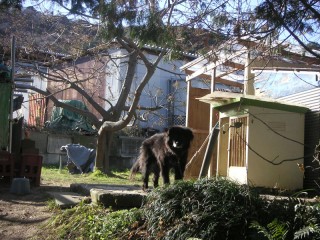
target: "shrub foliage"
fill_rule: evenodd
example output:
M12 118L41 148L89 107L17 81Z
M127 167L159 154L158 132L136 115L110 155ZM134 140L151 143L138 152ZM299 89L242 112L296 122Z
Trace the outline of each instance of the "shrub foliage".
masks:
M240 186L233 182L222 179L214 180L203 179L195 182L182 182L155 190L148 197L144 210L150 237L157 239L186 239L190 238L211 239L245 239L248 233L248 223L255 217L256 207L261 202L258 196L251 192L249 188L244 185Z
M275 199L271 198L262 198L251 188L222 178L220 179L203 179L196 181L181 181L174 184L157 188L149 193L142 208L137 209L114 211L98 206L83 204L68 210L61 211L48 225L53 231L54 239L138 239L163 240L196 239L217 240L266 239L278 240L307 239L320 239L320 204L316 202L311 204L296 198Z

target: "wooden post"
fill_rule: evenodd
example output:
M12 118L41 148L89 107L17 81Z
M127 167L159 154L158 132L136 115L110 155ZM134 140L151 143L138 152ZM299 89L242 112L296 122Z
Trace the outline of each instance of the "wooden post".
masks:
M189 81L191 80L187 81L187 91L186 106L186 127L190 127L189 120L189 115L190 99L190 95L191 81Z
M248 50L247 55L245 66L244 77L244 95L255 95L254 82L255 74L253 73L251 73L251 69L253 62L251 59L250 54L250 50Z
M219 126L219 122L217 122L214 128L210 131L210 135L208 144L206 150L202 164L199 176L199 179L208 175L208 177L211 177L209 173L210 173L210 169L209 169L213 151L215 142L217 141L220 129Z
M213 68L211 74L211 92L212 94L215 90L215 82L216 72L216 68ZM213 122L214 118L213 109L210 104L210 120L209 131L211 131L213 126Z
M15 62L15 36L12 37L11 48L11 84L12 84L10 100L10 106L9 125L9 148L8 150L11 154L12 152L12 143L13 119L13 102L14 88Z
M213 146L212 144L212 149L210 149L210 156L205 156L205 158L206 160L203 161L208 161L207 166L206 165L205 169L207 173L208 177L211 177L211 168L213 168L214 167L210 165L210 161L212 157L213 150ZM215 82L216 72L216 67L212 69L211 76L211 91L209 92L213 93L215 90L216 80ZM214 112L212 107L210 103L209 108L210 106L210 116L209 127L209 131L212 135L213 134L212 132L214 117ZM208 144L208 148L211 141L212 136L211 136ZM208 160L206 158L210 158ZM201 170L202 172L202 167ZM208 149L207 150L208 152ZM207 155L207 152L206 153ZM203 163L204 165L204 162Z

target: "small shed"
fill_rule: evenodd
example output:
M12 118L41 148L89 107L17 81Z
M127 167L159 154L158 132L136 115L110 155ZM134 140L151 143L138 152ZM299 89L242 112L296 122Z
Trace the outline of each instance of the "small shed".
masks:
M247 184L257 187L276 188L294 190L303 188L304 168L304 128L305 114L308 109L302 106L292 105L288 103L267 99L259 98L255 96L232 93L218 92L217 91L198 99L204 102L210 103L212 107L219 111L219 117L220 133L218 138L217 163L217 175L224 176L237 181L242 184Z

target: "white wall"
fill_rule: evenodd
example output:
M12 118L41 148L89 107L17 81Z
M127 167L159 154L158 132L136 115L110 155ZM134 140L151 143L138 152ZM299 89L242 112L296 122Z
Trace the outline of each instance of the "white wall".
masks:
M127 58L123 58L123 56L127 53L122 50L113 49L115 50L110 50L110 54L112 57L112 61L109 61L106 68L106 87L105 91L106 95L105 98L109 100L112 104L116 103L120 93L121 88L125 74L125 67L123 63L121 63L127 61ZM110 104L106 104L106 109L110 108Z
M250 106L243 106L239 115L245 113L249 113L248 143L247 154L247 167L227 169L228 153L228 127L229 115L235 116L238 107L227 109L220 114L220 121L221 125L220 129L218 157L218 175L227 176L238 181L254 186L259 187L286 189L294 190L303 188L303 177L304 173L299 169L297 163L302 164L304 159L286 161L279 165L274 165L266 161L267 160L277 163L287 159L295 159L304 156L304 146L302 145L304 141L304 114L283 111L272 109ZM274 131L270 130L267 126L272 127ZM224 129L227 133L223 133ZM223 127L225 124L225 129Z
M266 161L266 159L275 163L279 163L284 160L298 158L304 156L304 149L303 145L304 139L304 114L288 112L278 110L254 107L250 106L247 110L252 114L249 114L249 133L248 137L249 145L253 150L248 149L248 182L254 186L273 187L288 189L301 189L303 186L303 173L298 168L297 163L303 163L303 159L284 162L279 165L274 165ZM268 128L265 124L273 128L274 132ZM301 144L296 143L294 141L300 142Z
M170 87L169 86L170 82L174 83L174 86L171 85L171 89L175 92L174 110L173 114L185 116L186 89L185 74L178 69L187 62L177 60L169 61L163 58L160 62L154 74L144 89L140 99L139 105L149 107L163 106L163 108L153 113L143 115L149 121L137 123L142 127L149 127L161 130L167 127L168 118L168 96ZM110 99L110 90L111 88L113 97L111 102L115 103L118 98L126 72L126 62L128 58L115 59L115 63L111 63L107 66L111 69L106 71L110 73L106 78L107 83L106 87L107 99ZM142 61L139 61L137 67L136 72L131 90L132 95L143 78L146 73L146 69ZM114 56L123 56L127 53L123 50L116 50L111 54ZM155 60L157 56L150 54L146 54L147 58L151 61ZM130 105L130 98L126 104ZM144 111L140 111L140 115L144 113Z

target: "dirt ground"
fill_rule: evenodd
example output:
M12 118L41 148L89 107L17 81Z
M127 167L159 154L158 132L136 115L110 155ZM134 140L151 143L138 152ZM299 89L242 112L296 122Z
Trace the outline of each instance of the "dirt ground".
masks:
M6 240L39 239L45 239L45 231L41 228L52 215L53 213L49 210L47 202L50 198L47 192L54 191L68 191L69 186L56 186L54 182L43 182L42 180L40 187L31 187L31 193L24 195L18 195L10 193L10 183L6 182L0 181L0 239Z

